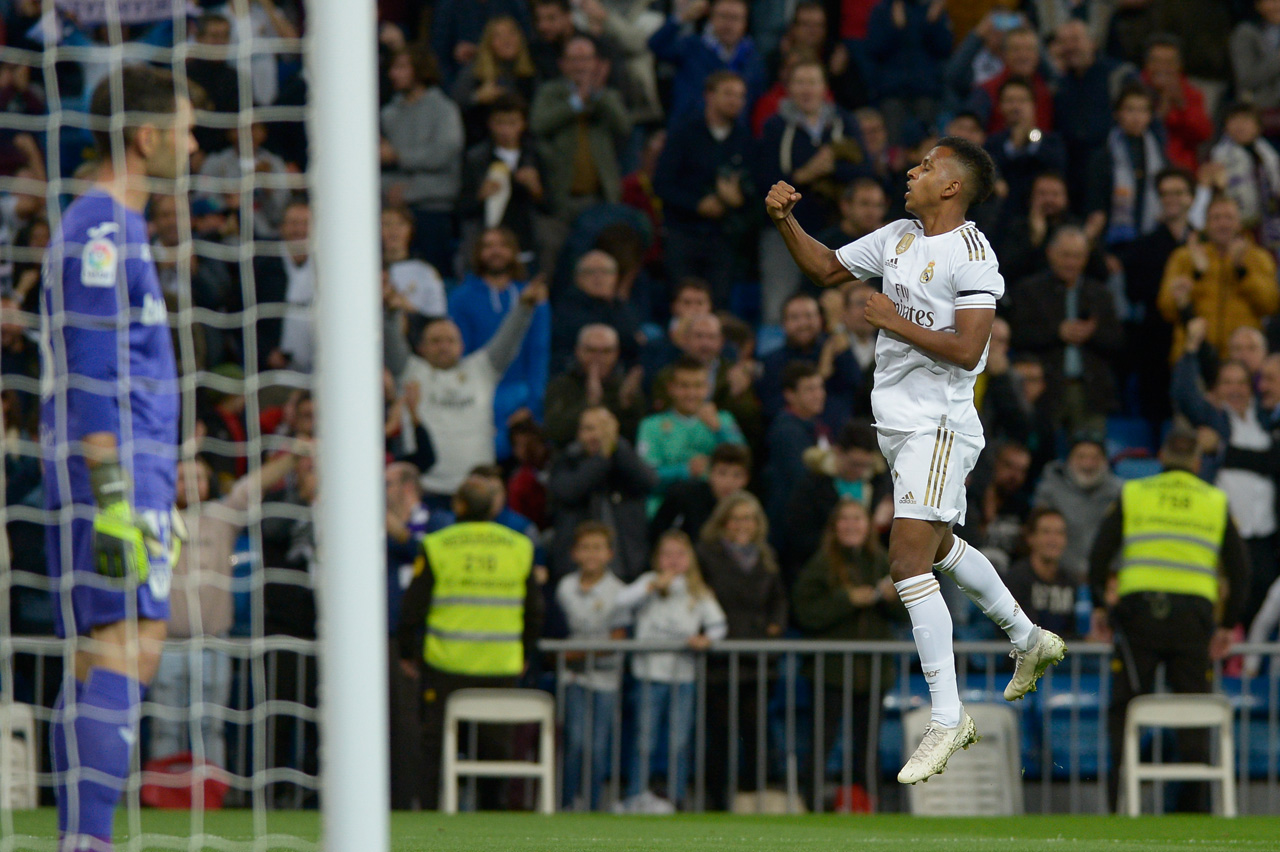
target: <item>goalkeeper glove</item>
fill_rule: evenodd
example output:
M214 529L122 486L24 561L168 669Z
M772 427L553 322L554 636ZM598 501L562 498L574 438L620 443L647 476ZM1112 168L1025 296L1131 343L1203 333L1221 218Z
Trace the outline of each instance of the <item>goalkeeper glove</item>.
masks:
M90 481L97 507L93 525L93 553L95 569L101 576L143 584L148 579L151 553L163 553L163 544L153 524L133 509L129 502L130 483L122 467L117 463L101 464L90 471Z

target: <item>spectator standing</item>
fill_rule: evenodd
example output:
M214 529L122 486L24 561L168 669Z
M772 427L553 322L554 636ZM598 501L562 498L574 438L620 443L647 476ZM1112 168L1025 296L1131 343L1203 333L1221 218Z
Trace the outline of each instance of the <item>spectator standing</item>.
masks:
M878 542L868 510L856 499L841 497L826 519L821 545L797 577L791 596L796 622L807 638L840 641L891 640L893 622L902 620L906 613L889 578L889 563ZM850 737L845 743L853 776L866 789L871 789L870 779L879 775L879 713L873 712L896 677L891 660L882 668L878 694L872 691L871 660L868 655L855 655L852 664ZM811 757L825 765L840 731L844 730L844 668L828 664L824 667L822 691L824 728L822 749ZM809 788L814 772L801 772L802 784ZM809 803L825 793L808 789Z
M1085 228L1092 238L1102 237L1108 247L1125 244L1149 233L1157 226L1160 209L1154 178L1168 164L1163 147L1152 126L1154 104L1151 92L1138 84L1128 84L1116 99L1115 126L1107 135L1105 144L1097 149L1090 160L1087 201L1088 217Z
M1022 215L1006 217L1001 231L1000 250L1000 263L1002 275L1015 285L1021 280L1046 269L1048 265L1045 249L1049 238L1059 227L1068 224L1081 224L1071 212L1066 178L1062 172L1042 172L1032 177L1026 208Z
M1184 354L1174 366L1171 391L1176 412L1186 417L1194 427L1207 427L1215 433L1220 448L1270 454L1273 444L1267 420L1253 391L1254 376L1242 362L1230 360L1220 366L1212 393L1204 393L1199 382L1200 364L1198 355L1206 333L1206 321L1198 317L1187 324ZM1277 483L1272 475L1237 465L1236 460L1224 458L1215 472L1202 471L1227 497L1230 510L1253 567L1253 585L1244 614L1245 624L1255 615L1275 577L1277 550Z
M416 218L408 207L385 207L381 215L382 262L388 273L390 284L415 312L424 317L443 317L447 312L444 281L435 267L411 255Z
M1206 110L1204 94L1183 74L1182 51L1180 43L1176 36L1155 36L1148 44L1140 79L1155 92L1155 116L1162 124L1165 134L1165 152L1169 164L1195 172L1200 162L1200 148L1213 136L1213 124Z
M656 473L638 454L630 441L620 435L617 419L604 407L590 406L580 414L576 441L568 446L554 461L548 479L548 491L554 505L555 530L551 565L553 576L562 576L572 565L571 547L578 524L588 521L603 523L609 530L616 545L612 565L612 572L627 583L643 572L648 550L647 520L645 501L658 482Z
M929 128L936 119L941 99L945 60L951 54L952 36L944 0L882 0L872 12L868 23L866 50L879 72L873 83L891 140L900 141L908 121L913 118Z
M291 198L291 191L280 183L287 178L289 170L282 158L264 147L268 134L267 124L256 120L251 126L247 143L243 144L239 128L229 128L226 132L227 145L205 157L199 174L220 180L224 198L231 200L239 207L241 197L241 182L249 175L254 175L251 210L241 211L242 215L251 219L255 237L264 240L277 238L284 210Z
M588 37L579 35L567 40L560 60L563 77L545 83L539 87L531 109L531 126L548 171L547 190L552 211L567 227L585 209L602 202L617 203L621 196L621 172L618 159L631 130L631 122L620 94L607 86L608 64L599 57L595 42Z
M583 652L568 652L565 692L563 807L581 810L597 810L608 781L613 746L615 713L621 685L621 655L608 653L587 655ZM612 638L624 638L630 615L617 606L617 598L626 585L609 570L614 558L612 530L601 522L583 521L573 530L572 559L576 570L564 576L556 586L555 599L567 622L569 639L601 641Z
M1176 693L1204 693L1213 689L1211 662L1224 657L1231 643L1231 630L1240 623L1249 585L1248 558L1227 507L1227 495L1198 478L1199 452L1195 431L1176 425L1163 442L1160 455L1164 473L1126 483L1118 505L1108 514L1089 556L1093 611L1092 633L1106 640L1114 634L1117 645L1108 722L1111 754L1121 754L1127 708L1131 698L1154 691L1157 664L1163 663L1169 687ZM1178 753L1183 762L1209 761L1209 731L1202 729L1178 731ZM1180 790L1180 809L1207 810L1207 784L1185 785ZM1108 777L1108 796L1113 809L1117 803L1119 764L1114 761ZM1121 567L1113 579L1112 567L1117 561ZM1225 575L1225 591L1218 575Z
M483 34L489 22L500 17L507 17L517 21L522 31L529 32L530 24L527 4L521 0L440 0L435 7L431 25L431 45L435 54L441 60L445 81L452 81L461 68L472 62L478 55L483 39Z
M728 496L747 487L751 478L751 454L747 447L735 444L722 444L715 449L710 458L709 470L706 478L688 479L672 485L650 524L650 537L655 543L663 531L670 529L680 529L692 539L701 535L701 531L717 506Z
M668 278L677 281L694 275L710 283L715 304L727 305L739 271L734 260L751 219L743 208L750 191L748 171L751 143L749 131L739 118L749 90L741 77L730 71L716 71L704 77L705 106L699 111L692 111L674 123L660 157L654 179L654 190L662 201L666 232L666 258ZM720 0L725 8L742 7L741 0Z
M424 426L438 454L434 467L423 472L422 485L435 506L445 504L473 466L494 461L495 399L501 377L516 358L538 305L546 298L545 286L535 283L526 287L498 330L483 347L463 358L463 337L457 325L450 318L431 319L422 331L416 356L407 353L399 335L391 335L388 342L395 344L389 365L402 385L413 381L420 389L416 420Z
M828 336L823 333L822 314L814 296L797 292L786 299L782 311L782 324L785 337L784 345L761 359L762 371L755 387L764 412L781 412L784 407L782 376L787 365L793 361L806 361L817 365L825 381L826 401L822 420L831 431L839 430L851 415L863 381L862 372L847 340L837 335Z
M1045 132L1054 129L1053 89L1041 70L1041 52L1039 39L1030 27L1019 26L1004 33L1002 41L1002 70L991 78L978 84L971 93L968 105L985 123L985 131L989 134L996 134L1007 126L1007 121L998 109L1000 89L1010 78L1027 80L1033 89L1035 126Z
M1019 550L1024 534L1024 526L1031 511L1028 483L1032 460L1031 452L1022 444L1006 443L995 448L989 474L973 483L969 490L968 509L963 527L965 540L973 543L1002 574L1006 573Z
M1209 161L1222 167L1225 192L1236 200L1241 212L1243 226L1257 236L1261 245L1274 254L1280 249L1280 154L1270 142L1263 138L1261 118L1255 106L1245 103L1233 105L1225 115L1223 136L1210 152Z
M672 85L669 119L672 130L703 108L703 100L710 92L706 85L708 78L716 72L731 72L743 81L746 91L730 118L735 121L745 118L751 106L767 87L765 67L752 39L747 35L749 6L746 0L690 0L676 6L676 12L649 38L649 48L657 59L675 65L675 78Z
M430 508L423 503L419 469L410 462L394 462L386 468L386 508L389 654L390 664L389 676L391 807L396 810L410 810L421 797L421 697L416 678L409 678L399 664L400 657L395 638L398 632L403 598L413 579L415 564L425 536L448 526L456 520L450 511Z
M1036 177L1046 172L1063 173L1067 167L1066 147L1061 137L1051 129L1039 127L1033 86L1024 78L1009 78L999 88L996 101L998 114L1003 118L1004 129L994 133L986 140L985 147L995 163L1006 192L1000 214L1003 222L1027 213L1033 183Z
M452 270L453 252L453 211L461 186L461 156L464 149L463 125L458 107L440 88L440 76L434 57L422 47L401 50L392 60L389 73L396 94L381 111L380 120L382 140L380 150L383 196L392 206L407 205L414 211L418 254L438 269Z
M691 761L691 742L694 726L695 672L692 654L685 652L653 652L632 655L631 672L637 682L633 692L637 725L634 771L627 786L628 797L621 810L634 813L670 813L683 803ZM692 542L680 531L669 531L663 534L655 548L652 568L626 587L615 600L620 609L634 613L635 636L637 640L679 642L698 652L727 635L726 617L700 572ZM668 767L667 801L648 791L654 756L675 752L675 764ZM664 749L663 729L670 739L670 748Z
M825 406L825 386L817 367L810 362L796 361L786 366L783 376L783 395L786 406L774 419L768 434L768 461L765 478L768 496L769 515L780 539L786 536L784 521L795 483L805 472L804 456L811 447L828 448L828 429L819 419Z
M1198 315L1208 321L1206 340L1224 358L1229 355L1228 344L1231 333L1240 326L1260 328L1262 319L1276 312L1280 305L1280 291L1277 287L1275 259L1242 232L1238 204L1229 197L1219 197L1210 203L1206 217L1205 240L1190 236L1186 245L1176 249L1169 258L1157 299L1157 306L1165 319L1175 325L1171 362L1182 352L1184 332L1180 324Z
M472 255L472 271L449 297L449 314L461 333L466 355L471 354L487 344L533 283L521 283L527 274L519 258L520 247L512 231L500 228L487 228L479 237ZM517 355L506 368L493 399L496 450L499 461L511 455L506 429L513 416L523 412L540 421L543 415L543 401L549 374L551 323L550 308L538 301L528 331L524 337Z
M557 446L564 447L577 435L579 418L586 408L603 405L619 420L620 435L632 440L647 409L641 385L641 374L638 367L626 372L620 362L620 345L618 333L611 325L589 324L580 328L574 353L574 360L567 370L552 378L547 387L545 401L546 434Z
M453 507L459 522L426 537L414 568L415 576L404 597L396 643L405 675L416 680L427 698L423 717L423 760L424 808L437 809L445 707L452 692L465 688L512 688L534 653L541 628L543 600L533 569L533 546L527 537L491 521L490 513L501 491L493 482L469 478L454 498ZM511 749L510 734L496 734L491 725L480 730L478 759L508 759ZM501 786L492 781L481 784L479 796L482 809L502 807ZM478 563L488 570L473 570Z
M239 107L239 78L237 72L225 58L202 57L187 57L185 70L189 82L197 85L207 98L207 108L214 112L226 115L234 115ZM227 51L227 58L235 53L229 49L232 36L232 22L224 15L207 11L196 20L195 44L208 48L221 48ZM208 126L197 126L194 132L201 149L206 155L220 150L226 146L225 132Z
M460 70L450 93L462 112L467 144L473 144L482 138L489 107L502 95L516 95L527 103L532 100L537 83L536 69L529 49L525 31L515 17L505 15L490 19L486 24L474 59Z
M487 119L488 136L466 151L463 169L462 187L457 210L462 223L463 245L470 245L484 228L500 226L511 230L524 250L519 257L523 263L530 264L547 251L539 239L537 228L539 214L546 209L545 167L532 139L528 134L527 102L514 95L504 93L490 104Z
M558 369L566 365L573 354L581 329L591 325L607 325L615 331L623 365L628 367L637 364L642 340L640 320L633 307L619 292L618 263L610 254L594 248L582 255L574 266L574 285L557 300L553 316L551 346L551 364Z
M1075 609L1078 585L1062 571L1061 558L1067 543L1067 521L1057 510L1041 507L1030 513L1025 525L1025 540L1029 555L1010 566L1006 583L1011 593L1032 620L1066 639L1080 637Z
M648 503L651 516L655 512L668 488L676 482L705 475L709 466L709 455L722 443L745 443L742 434L732 414L720 410L708 399L710 386L706 368L695 360L685 357L675 363L669 389L672 401L672 409L644 418L639 427L637 448L640 455L658 472L658 487Z
M1122 482L1109 468L1103 444L1096 437L1076 436L1065 460L1047 464L1032 498L1033 507L1049 507L1061 513L1068 523L1068 543L1062 557L1063 567L1072 581L1083 581L1087 568L1088 554L1103 519L1120 494Z
M842 191L838 202L839 216L837 223L820 232L815 238L829 248L836 249L860 238L884 225L888 204L884 189L874 178L864 176L853 179Z
M697 552L698 563L708 585L724 613L728 627L726 639L761 640L780 638L786 629L789 605L774 552L768 543L769 529L763 508L753 494L739 490L722 499L701 532ZM721 655L708 660L706 717L709 721L706 764L706 785L712 810L731 810L735 790L727 790L730 753L743 754L737 773L740 787L756 779L755 747L758 725L756 692L758 680L756 666L746 666L741 670L739 701L731 707L729 659ZM731 714L737 714L737 727L729 725ZM736 740L729 739L729 730L736 730Z
M1238 97L1261 110L1272 112L1280 107L1280 55L1276 50L1277 36L1280 32L1280 0L1256 0L1254 5L1258 15L1258 20L1244 20L1237 24L1229 39L1230 55Z
M1104 417L1118 404L1112 362L1123 342L1121 325L1115 315L1114 302L1104 283L1084 276L1089 253L1088 240L1082 229L1068 226L1059 229L1050 240L1047 251L1049 271L1020 281L1013 294L1012 345L1017 350L1036 354L1044 364L1046 380L1057 389L1057 418L1071 433L1084 429L1099 431L1105 428Z
M770 79L783 76L780 72L784 57L792 53L801 53L818 57L829 83L832 97L844 109L855 109L868 105L869 92L857 62L841 37L837 37L829 25L827 7L816 0L802 0L795 5L790 27L783 36L777 50L771 54L767 62Z
M308 201L295 199L284 211L280 232L284 250L280 255L259 255L254 257L254 276L257 306L284 305L284 316L260 317L257 322L256 334L259 369L293 369L309 373L313 360L313 328L310 308L314 297L315 275L310 249L311 210Z

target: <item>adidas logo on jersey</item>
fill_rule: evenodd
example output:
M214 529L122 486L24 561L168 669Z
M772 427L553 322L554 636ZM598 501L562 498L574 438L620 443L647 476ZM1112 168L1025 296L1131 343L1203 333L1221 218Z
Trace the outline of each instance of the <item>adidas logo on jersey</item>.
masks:
M915 505L916 503L913 493L909 491L907 494L902 497L899 501L900 504L906 504Z
M898 258L896 257L886 259L885 264L886 268L891 268L896 269L898 266Z

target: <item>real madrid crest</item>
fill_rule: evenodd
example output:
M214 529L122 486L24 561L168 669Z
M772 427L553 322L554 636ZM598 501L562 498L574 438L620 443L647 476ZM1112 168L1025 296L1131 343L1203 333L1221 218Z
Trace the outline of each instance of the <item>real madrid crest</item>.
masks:
M896 254L900 255L906 251L910 247L914 240L915 234L908 233L902 237L896 246L895 250Z
M935 262L930 260L927 266L920 276L919 281L922 283L927 283L932 280Z

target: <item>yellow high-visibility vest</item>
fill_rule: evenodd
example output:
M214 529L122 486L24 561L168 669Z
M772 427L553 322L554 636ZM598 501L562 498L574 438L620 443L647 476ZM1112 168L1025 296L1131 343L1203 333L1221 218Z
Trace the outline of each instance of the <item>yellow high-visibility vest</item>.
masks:
M432 602L427 615L424 657L428 666L441 671L478 676L520 675L524 664L523 642L524 606L528 577L532 569L533 545L527 536L492 522L463 522L428 535L422 544L433 574Z
M1127 482L1122 489L1123 545L1117 592L1121 596L1136 592L1153 591L1202 596L1217 604L1219 595L1219 558L1227 523L1227 496L1223 491L1184 471L1171 470L1152 477Z

